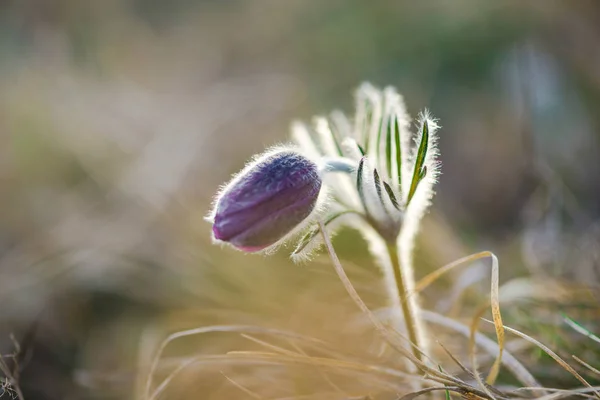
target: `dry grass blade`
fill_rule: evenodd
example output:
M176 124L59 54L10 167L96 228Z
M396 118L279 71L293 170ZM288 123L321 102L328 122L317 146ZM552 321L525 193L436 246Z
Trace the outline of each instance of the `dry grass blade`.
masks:
M508 327L504 325L504 329L522 338L539 347L543 351L551 357L562 367L574 376L578 380L587 387L593 389L593 387L576 371L564 360L553 351L549 348L537 340L513 328ZM597 390L593 390L597 397L600 398L600 394ZM494 322L484 319L484 321L491 323Z
M24 400L24 396L20 388L19 381L19 354L21 350L20 344L16 340L13 335L9 335L14 345L14 353L4 356L0 353L0 371L5 375L1 381L2 385L0 388L4 392L0 393L0 398L5 393L7 393L14 398L18 398L20 400ZM12 360L13 367L11 369L5 359L5 357Z
M267 342L259 339L247 334L241 334L242 337L248 340L266 348L276 353L282 354L285 355L291 355L293 356L301 354L299 353L295 353L292 351L283 348L279 346L274 345Z
M492 260L491 287L491 294L490 298L492 315L499 347L498 355L491 369L486 381L489 385L493 385L498 375L502 360L502 355L504 348L505 335L502 320L499 301L499 266L497 258L491 251L489 254Z
M484 258L490 257L491 253L488 251L484 251L479 253L473 254L459 259L443 266L444 267L439 268L422 278L416 285L414 290L415 294L420 292L429 286L442 276L455 268L463 265L467 263L472 262Z
M533 387L539 387L540 391L544 391L542 387L528 370L509 352L505 350L503 354L502 363L523 385ZM422 310L422 315L428 322L448 328L469 338L470 332L470 327L452 319L431 311ZM492 355L499 353L498 344L483 334L475 332L475 343L480 347Z
M269 361L292 364L297 364L344 370L378 374L396 379L398 378L407 379L416 379L413 375L388 367L357 362L344 361L335 359L319 357L313 357L298 355L283 355L265 352L247 351L234 351L227 353L227 356L238 357L242 359L262 360Z
M586 394L600 389L600 385L595 387L588 388L570 389L561 389L547 388L546 390L553 393L538 398L535 400L556 400L568 397L574 396L593 399L597 398L597 396ZM516 393L520 391L527 391L536 389L534 388L530 388L524 387L516 390L511 393Z
M574 355L571 356L575 359L575 360L586 368L593 373L599 376L600 376L600 370L591 366L591 365L582 360L578 357Z
M366 314L370 321L385 341L395 350L412 361L418 369L428 377L440 383L458 385L461 381L452 376L439 371L416 359L414 355L396 343L394 335L401 336L397 331L390 332L373 314L362 300L354 288L343 268L328 236L324 224L319 220L318 222L324 242L337 274L351 298L364 314ZM485 398L486 392L481 392L480 395ZM417 377L413 376L413 380Z
M354 288L351 282L345 272L334 250L323 222L320 219L318 222L326 247L335 269L346 290L352 299L362 312L366 315L379 334L396 350L409 359L420 369L422 366L418 360L409 352L396 344L392 333L377 319L366 305Z
M377 380L380 384L385 385L386 389L401 390L397 384L379 379L374 379L373 375L377 375L387 379L392 378L394 382L400 378L403 380L411 380L420 379L415 376L390 368L376 365L325 358L284 355L266 352L246 351L237 351L222 355L203 355L191 358L179 366L166 377L152 394L151 399L156 399L180 373L189 367L195 364L203 364L207 365L217 363L234 364L238 366L243 365L294 365L317 366L334 370L339 373L344 372L352 373L367 374L371 380Z
M156 397L156 390L154 395L150 396L152 385L153 377L156 371L162 354L168 345L173 341L180 338L197 335L218 332L224 332L253 333L266 334L291 338L313 343L324 345L325 343L317 339L282 330L252 326L240 325L214 325L177 332L170 335L161 343L154 357L147 376L145 399L152 399Z
M554 399L567 396L577 396L579 397L595 399L596 397L592 395L586 394L585 391L592 391L588 388L578 390L560 389L550 388L546 388L546 392L547 391L552 393L536 398L536 400L547 400ZM520 392L538 391L538 388L532 387L521 387L509 393L511 395L518 398L522 398L523 396Z
M457 267L483 258L491 258L492 262L490 303L498 341L498 353L495 361L486 380L489 385L493 385L498 375L500 367L502 364L502 357L504 349L504 333L499 303L499 266L497 258L494 254L488 251L485 251L467 256L448 264L440 268L426 276L417 283L415 291L417 293L423 290L441 277L441 276ZM478 321L483 312L477 314L473 321ZM475 333L477 329L475 326Z
M476 354L476 342L475 337L478 332L479 320L484 314L487 310L487 305L480 308L473 319L470 327L469 344L469 357L475 379L483 390L491 397L494 398L494 397L491 393L487 387L488 386L487 382L484 382L479 372L477 359Z
M346 396L340 398L338 393L332 392L319 392L310 394L292 396L280 397L270 400L313 400L317 399L321 400L325 400L329 399L334 400L374 400L370 395Z
M328 385L338 393L347 396L347 395L339 386L334 383L323 369L317 366L315 366L316 369L319 374ZM290 345L295 348L298 353L302 355L302 356L309 357L309 355L299 346L295 343L290 341Z
M283 348L279 346L276 346L265 341L259 339L247 334L242 334L241 336L253 342L283 355L296 356L301 355L299 356L310 357L309 355L300 348L297 344L290 340L290 345L295 348L297 352L295 353L292 351ZM316 366L317 371L328 384L339 394L345 394L328 376L322 369Z
M327 400L325 399L338 400L368 400L368 397L350 397L346 396L341 398L340 397L339 393L333 392L317 392L319 393L314 393L302 395L288 396L284 397L280 397L273 399L269 400L311 400L320 399Z
M467 376L472 377L473 377L473 373L470 371L455 357L441 342L437 341L438 344L451 359Z
M473 373L466 368L447 348L440 343L438 341L438 343L446 353L459 367L465 373L472 378L474 378L474 377ZM499 396L504 397L504 393L491 386L486 384L487 388L492 392L496 393Z
M485 384L493 385L497 377L502 361L502 355L504 348L504 327L502 321L499 303L499 266L497 258L492 252L482 252L487 254L492 260L490 301L475 314L470 328L469 349L470 360L476 379L484 391L493 397L487 388ZM498 342L498 355L484 384L479 374L476 356L475 336L478 330L479 321L487 309L488 304L491 305L491 309Z
M399 400L411 400L423 395L429 393L436 391L451 391L463 395L465 394L465 390L459 387L445 386L438 387L431 387L427 388L407 394L396 399Z
M474 378L474 374L465 367L447 348L442 344L438 341L438 343L449 357L451 358L454 363L458 365L461 370L468 376L472 378ZM498 395L503 395L502 393L496 390L492 387L487 387L491 391L496 391ZM447 390L446 392L446 396L447 400L450 396L449 395L449 390ZM464 394L465 392L463 389L462 393Z
M248 389L231 378L226 375L225 373L221 372L224 378L228 381L233 385L238 388L252 398L259 400L263 400L264 398Z

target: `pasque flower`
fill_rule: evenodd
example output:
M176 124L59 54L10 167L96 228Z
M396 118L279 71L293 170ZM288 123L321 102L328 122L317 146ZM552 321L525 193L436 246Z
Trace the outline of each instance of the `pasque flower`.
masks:
M412 252L412 240L418 229L420 221L430 203L439 168L437 158L436 137L437 123L425 112L421 114L416 125L419 133L415 136L410 129L410 122L401 96L391 87L380 90L365 82L358 90L356 96L356 115L350 120L341 111L335 111L326 117L316 117L312 126L296 122L292 127L292 138L310 158L323 160L342 159L355 166L353 173L335 176L331 178L325 177L325 183L330 189L331 195L324 221L331 233L344 224L357 229L370 240L374 234L388 242L394 242L403 236L403 251ZM316 227L304 236L291 256L296 259L306 258L321 242Z
M211 219L213 223L213 235L216 240L228 243L241 250L249 252L259 251L274 245L300 225L314 210L320 192L322 181L316 164L298 152L291 149L276 149L261 156L252 162L226 185L217 197Z
M295 260L306 258L320 245L320 235L312 217L316 208L325 210L324 221L331 232L343 224L360 230L370 240L373 233L390 243L404 236L403 250L409 254L412 249L412 238L418 230L419 222L430 202L438 172L436 141L435 132L439 126L424 112L418 120L419 135L414 137L409 128L410 123L401 96L391 87L380 90L365 82L358 90L356 96L356 114L351 120L337 110L328 117L315 117L312 127L297 122L291 127L294 145L276 148L256 157L222 189L216 198L212 212L207 219L213 223L213 236L216 241L226 242L243 251L252 252L269 249L309 227L291 255ZM330 193L323 207L316 207L323 186L327 186Z
M417 134L413 135L402 98L391 86L381 91L369 84L362 84L356 93L356 113L352 119L337 110L326 117L316 117L312 126L294 122L292 129L293 146L281 148L258 157L226 185L217 197L211 218L214 238L245 251L256 251L272 248L299 232L305 231L292 255L294 259L305 259L322 243L318 225L313 217L317 214L330 233L343 225L358 229L369 243L371 253L382 268L390 303L393 309L392 323L400 330L406 330L415 358L422 359L422 353L427 354L427 341L414 288L412 253L420 221L430 203L438 173L436 138L437 123L426 112L421 114L416 124ZM325 187L328 191L327 197L322 194Z

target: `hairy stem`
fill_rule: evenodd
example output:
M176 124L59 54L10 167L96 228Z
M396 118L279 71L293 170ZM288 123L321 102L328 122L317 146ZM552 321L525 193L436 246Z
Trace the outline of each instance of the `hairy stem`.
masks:
M410 294L406 280L408 278L404 275L400 264L398 250L395 243L386 242L386 244L391 263L399 300L402 310L409 339L412 344L411 349L414 355L419 361L424 362L421 350L423 344L418 333L417 311L415 308L415 302L409 299ZM409 286L414 288L414 285Z

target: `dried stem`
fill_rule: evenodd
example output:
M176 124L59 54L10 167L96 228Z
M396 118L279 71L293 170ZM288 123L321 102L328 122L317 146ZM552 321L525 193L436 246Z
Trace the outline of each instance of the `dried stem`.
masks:
M407 283L400 264L398 251L396 245L388 242L387 247L392 267L396 288L398 293L398 297L402 310L408 337L411 343L411 349L414 355L419 361L423 362L423 356L420 349L422 345L421 340L417 332L417 310L414 309L415 303L410 300L411 293L409 293Z

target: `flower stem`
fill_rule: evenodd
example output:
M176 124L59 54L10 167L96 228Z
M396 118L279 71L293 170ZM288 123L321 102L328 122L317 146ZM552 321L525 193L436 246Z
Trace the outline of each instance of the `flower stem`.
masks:
M412 344L411 349L417 360L423 362L423 355L421 352L421 338L418 334L418 329L417 312L415 303L409 299L410 294L408 288L405 276L400 265L398 250L395 243L386 242L386 246L389 254L398 293L398 297L402 310L405 322L406 329L408 334L408 338Z

